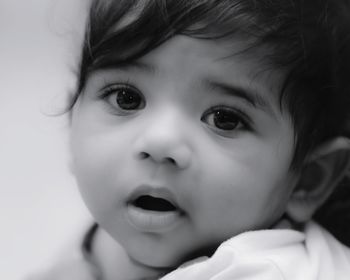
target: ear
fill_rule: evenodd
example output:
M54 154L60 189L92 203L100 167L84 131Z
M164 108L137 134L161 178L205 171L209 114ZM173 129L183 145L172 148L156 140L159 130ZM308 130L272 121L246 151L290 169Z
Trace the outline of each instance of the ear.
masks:
M338 137L322 144L312 153L304 165L300 174L300 178L293 191L287 205L286 213L291 219L297 223L304 223L311 219L316 210L322 205L331 194L339 183L349 170L350 164L350 140L343 137Z

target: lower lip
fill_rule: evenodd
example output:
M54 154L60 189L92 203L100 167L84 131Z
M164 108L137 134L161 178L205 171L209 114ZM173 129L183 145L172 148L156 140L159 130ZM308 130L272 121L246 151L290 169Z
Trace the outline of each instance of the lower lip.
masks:
M136 207L132 204L128 204L127 209L127 217L130 224L135 227L139 230L145 232L151 232L158 233L163 232L174 228L178 224L182 217L182 214L178 211L166 211L166 212L146 210Z

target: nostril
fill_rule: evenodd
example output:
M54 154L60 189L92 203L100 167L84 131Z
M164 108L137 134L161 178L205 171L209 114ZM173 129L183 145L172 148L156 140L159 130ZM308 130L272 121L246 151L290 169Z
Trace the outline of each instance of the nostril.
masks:
M150 154L149 154L145 152L140 152L139 157L141 159L145 159L150 157Z
M165 159L165 163L166 162L176 165L176 161L172 158L170 157L166 157Z

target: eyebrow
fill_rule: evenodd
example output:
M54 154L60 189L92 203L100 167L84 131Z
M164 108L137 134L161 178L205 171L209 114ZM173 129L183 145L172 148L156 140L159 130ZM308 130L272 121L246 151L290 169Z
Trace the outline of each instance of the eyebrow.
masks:
M122 70L126 71L131 70L136 70L144 72L148 72L152 74L156 72L157 72L157 68L154 66L150 64L139 61L135 61L119 62L121 61L114 62L110 60L108 64L106 65L102 64L100 68L104 68L118 70Z
M260 109L274 116L275 116L275 113L270 104L264 97L253 89L248 89L238 86L230 85L225 83L208 80L205 81L206 86L213 90L219 90L219 91L224 93L224 94L245 100L248 103L255 108Z
M271 108L271 104L262 96L255 90L251 88L247 89L243 87L229 84L222 82L213 81L209 79L205 79L204 83L206 87L212 90L218 90L226 95L233 96L244 100L248 103L255 108L259 109L275 117L275 111ZM151 74L158 72L157 67L151 64L143 62L139 60L124 62L121 62L111 63L105 68L109 68L123 71L136 70L144 72Z

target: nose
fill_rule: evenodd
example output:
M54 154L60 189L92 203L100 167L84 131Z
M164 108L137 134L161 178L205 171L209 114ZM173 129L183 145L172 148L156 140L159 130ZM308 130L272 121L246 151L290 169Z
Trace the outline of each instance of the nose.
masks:
M144 160L151 161L156 164L163 164L173 166L183 170L190 166L192 157L192 151L185 139L184 133L182 133L183 129L176 125L174 120L169 120L169 118L158 118L159 120L143 127L143 132L140 133L135 145L135 151L136 157L140 160Z

